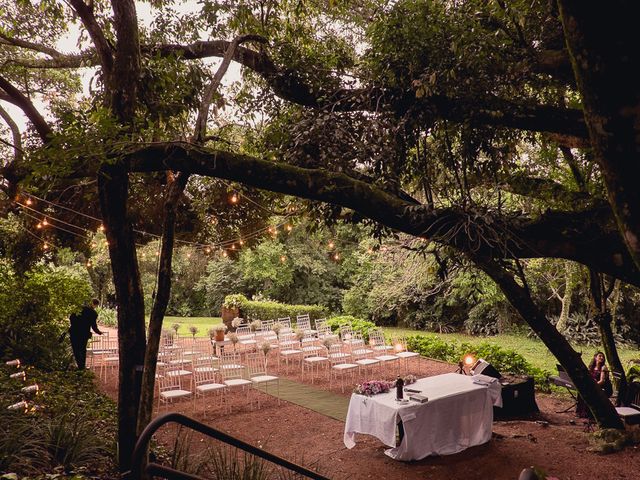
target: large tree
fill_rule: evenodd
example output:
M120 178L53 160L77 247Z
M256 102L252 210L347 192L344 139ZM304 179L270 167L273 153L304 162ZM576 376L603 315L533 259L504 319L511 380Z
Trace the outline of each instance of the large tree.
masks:
M188 175L213 176L335 205L324 214L368 218L383 227L430 239L463 252L492 278L569 373L602 426L622 427L613 407L591 379L579 356L532 302L518 261L535 257L564 258L582 263L593 270L640 286L638 203L631 183L637 170L640 84L628 68L638 57L631 23L638 7L632 2L618 2L603 14L588 2L456 2L409 0L398 2L280 2L274 1L204 2L200 12L184 15L170 9L171 2L155 2L157 17L151 29L141 27L133 0L87 3L69 0L69 7L43 1L38 14L28 1L11 6L0 27L0 99L19 108L34 127L23 143L6 109L0 111L12 134L2 143L11 147L1 169L3 190L13 198L22 181L31 180L33 188L48 188L54 173L59 183L75 178L96 178L101 213L107 234L117 300L120 350L119 435L122 470L127 470L136 432L142 369L145 354L144 311L129 202L132 178L152 178L158 172L180 172L175 187L179 194ZM206 95L207 61L227 53L245 69L247 82L235 95L239 115L262 114L268 124L255 131L246 127L243 139L233 148L201 133L203 119L196 112L212 100ZM98 67L90 101L79 104L63 94L75 68ZM73 18L77 18L87 46L70 55L58 51L55 44ZM587 191L570 179L590 176L595 187ZM249 33L254 43L232 47L232 38ZM613 26L604 41L599 30ZM46 116L41 111L41 101L48 101ZM205 30L215 38L200 37Z

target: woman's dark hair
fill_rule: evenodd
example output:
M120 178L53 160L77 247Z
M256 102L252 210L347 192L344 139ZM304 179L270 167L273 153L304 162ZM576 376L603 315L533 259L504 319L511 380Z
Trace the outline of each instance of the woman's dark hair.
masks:
M602 354L604 357L604 353L600 351L597 351L593 356L593 357L590 363L589 364L588 369L591 373L592 372L596 365L596 357L600 354ZM606 363L606 358L605 361L603 364Z

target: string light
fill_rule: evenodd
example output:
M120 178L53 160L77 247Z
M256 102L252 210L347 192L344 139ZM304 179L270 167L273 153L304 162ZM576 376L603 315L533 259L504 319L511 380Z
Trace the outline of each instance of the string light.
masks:
M33 202L28 196L25 202L25 203L27 206L31 206L33 203Z
M100 224L99 228L98 226L98 230L101 232L104 232L105 230L105 228L103 224Z
M224 256L222 257L227 257L228 255L225 249L222 254Z
M230 200L230 201L233 205L234 204L238 203L239 199L239 197L235 192L231 195Z
M234 244L232 244L231 249L234 250L236 249L236 245Z
M43 227L44 226L47 226L49 224L46 218L44 218L42 222Z
M46 241L43 245L43 249L46 250L48 250L49 246L47 242Z
M283 255L281 256L280 257L280 261L283 263L287 262L286 261L286 257Z
M340 257L338 253L335 253L333 257L333 259L337 261L337 259L338 261Z
M333 241L329 241L328 246L329 249L333 249L335 247L335 243Z
M286 226L286 230L289 232L291 232L293 227L292 226L291 224L287 224Z

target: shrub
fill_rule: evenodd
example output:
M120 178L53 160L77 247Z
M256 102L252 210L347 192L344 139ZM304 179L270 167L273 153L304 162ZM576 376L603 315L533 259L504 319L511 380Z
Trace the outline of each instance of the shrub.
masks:
M45 371L32 367L26 367L27 385L37 383L41 394L27 399L42 408L27 413L20 411L9 411L4 407L0 409L0 472L13 471L20 477L31 474L49 478L46 472L80 470L87 475L97 474L101 478L112 478L114 473L116 422L116 406L113 401L98 392L93 382L95 376L90 372L77 372ZM12 404L24 399L19 389L24 386L24 382L9 378L9 374L15 372L16 368L0 365L0 405Z
M246 299L243 295L228 295L223 305L227 308L235 307L240 308L241 316L248 320L270 320L285 317L290 317L294 320L297 315L308 314L311 319L324 318L328 313L326 307L318 305L290 305L272 301L255 301Z
M338 316L332 317L327 320L327 324L331 327L332 331L337 331L341 325L347 324L351 324L353 331L361 334L365 341L368 341L370 330L376 328L376 325L372 322L347 315L343 316Z
M23 276L17 277L8 262L0 262L0 349L3 358L18 357L30 364L50 369L65 368L71 363L70 344L63 337L69 326L68 318L71 313L79 310L82 304L91 298L92 292L89 282L77 268L38 265Z
M117 313L116 309L105 307L97 307L96 310L98 314L98 323L105 326L112 327L117 327Z

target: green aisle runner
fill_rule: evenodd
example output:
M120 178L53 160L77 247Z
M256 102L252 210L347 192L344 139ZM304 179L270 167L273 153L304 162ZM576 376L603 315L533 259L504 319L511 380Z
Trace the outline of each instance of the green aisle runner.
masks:
M269 385L267 393L275 397L279 397L283 400L296 404L327 416L345 422L349 403L349 397L345 397L308 385L299 383L286 379L280 378L280 383L279 396L275 385ZM265 391L264 386L259 389Z

